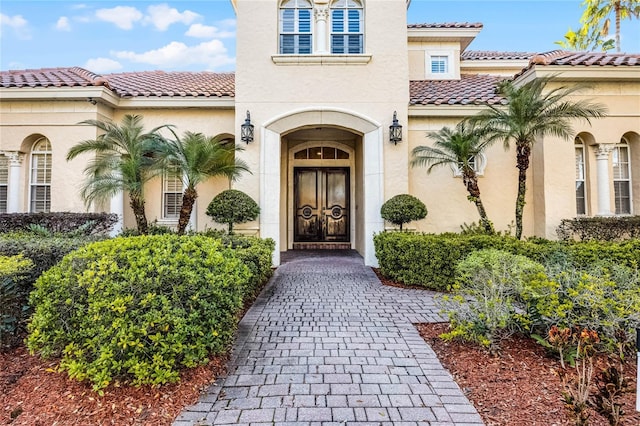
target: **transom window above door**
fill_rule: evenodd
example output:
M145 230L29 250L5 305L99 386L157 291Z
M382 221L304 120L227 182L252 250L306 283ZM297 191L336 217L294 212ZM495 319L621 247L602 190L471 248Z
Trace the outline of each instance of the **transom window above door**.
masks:
M295 152L294 159L301 160L317 160L340 159L349 159L349 153L338 148L328 147L311 147Z
M308 0L283 0L280 6L280 54L312 54L312 16L313 8L312 3Z

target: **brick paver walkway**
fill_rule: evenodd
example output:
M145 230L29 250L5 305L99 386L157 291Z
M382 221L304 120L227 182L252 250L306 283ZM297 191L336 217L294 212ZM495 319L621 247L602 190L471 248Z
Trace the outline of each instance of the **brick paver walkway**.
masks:
M174 422L174 426L226 424L341 425L347 424L394 425L482 425L481 418L430 348L419 335L412 323L441 321L430 292L382 286L370 267L365 267L357 252L307 252L287 253L271 281L241 321L227 377L211 386L198 403L185 409Z

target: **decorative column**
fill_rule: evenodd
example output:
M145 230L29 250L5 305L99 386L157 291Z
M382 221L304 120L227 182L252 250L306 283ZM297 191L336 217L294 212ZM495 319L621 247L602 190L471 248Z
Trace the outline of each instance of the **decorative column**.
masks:
M610 180L609 169L609 155L614 148L614 144L599 144L596 151L597 179L598 201L598 216L608 216L612 215L611 208Z
M124 226L124 193L121 189L111 197L110 202L110 213L117 215L117 221L114 225L110 234L110 236L114 237L118 235L123 230ZM118 179L121 171L116 171Z
M20 212L20 199L19 194L23 193L27 193L27 191L21 191L20 188L21 165L24 155L19 152L6 152L5 154L8 158L9 163L8 166L8 188L7 211L9 213L15 213Z
M325 5L316 5L314 10L315 20L315 29L316 35L315 39L316 43L316 48L314 53L323 54L327 54L327 23L329 11L328 5L324 4Z

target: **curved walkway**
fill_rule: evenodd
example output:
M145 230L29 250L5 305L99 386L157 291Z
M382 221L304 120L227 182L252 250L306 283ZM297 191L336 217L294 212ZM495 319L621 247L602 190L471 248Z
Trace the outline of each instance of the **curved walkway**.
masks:
M356 252L314 252L284 253L282 264L255 303L241 321L229 368L229 375L212 385L196 404L185 409L174 422L174 426L226 424L339 425L349 424L391 425L482 425L481 418L430 348L419 335L412 323L441 321L431 292L383 286L369 267L364 266L362 259Z

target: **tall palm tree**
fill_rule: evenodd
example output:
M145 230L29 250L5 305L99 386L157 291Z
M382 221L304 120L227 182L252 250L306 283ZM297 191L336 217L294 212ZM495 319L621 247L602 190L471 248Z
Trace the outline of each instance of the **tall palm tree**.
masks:
M417 146L412 151L411 166L429 166L427 170L429 174L433 168L440 166L453 166L460 170L463 183L469 194L468 199L475 204L480 216L480 222L487 233L494 233L493 225L488 217L481 199L477 173L474 168L476 156L482 153L488 145L488 141L482 137L481 133L463 121L453 129L446 127L437 132L429 134L429 138L434 140L434 146Z
M235 158L235 153L243 149L231 143L226 143L218 138L205 136L201 133L186 132L181 139L176 136L174 140L165 140L161 154L164 172L180 177L183 181L185 189L183 195L178 224L178 234L184 234L190 218L194 204L198 196L196 186L212 177L223 176L235 180L242 172L249 171L249 167L244 161Z
M575 136L570 123L577 118L590 123L590 118L604 117L606 113L606 106L584 100L572 101L567 98L581 89L578 85L569 87L563 86L547 90L547 85L553 80L554 76L536 78L520 86L516 86L513 81L503 81L497 90L508 100L506 108L488 105L487 109L470 118L472 124L482 126L484 134L491 140L503 140L506 149L511 141L515 142L518 173L518 188L515 211L516 227L516 238L521 238L523 225L522 221L526 189L526 173L529 167L532 145L538 140L547 136L556 136L567 140Z
M96 200L106 200L123 190L129 194L130 204L134 214L138 232L145 235L148 230L148 224L145 212L144 184L157 174L155 154L159 149L162 138L157 131L169 125L158 126L145 134L142 123L143 117L138 115L125 115L120 124L113 123L96 120L86 120L79 123L94 126L102 132L94 139L81 141L70 149L67 155L67 161L71 160L82 154L89 153L95 154L95 158L90 161L84 171L86 178L83 184L81 195L87 205Z
M576 33L571 30L565 35L566 43L559 42L562 46L582 50L586 50L587 46L592 44L594 49L600 47L605 51L613 47L613 43L604 39L608 36L611 25L611 14L613 13L615 21L615 45L617 52L621 52L620 32L621 24L621 20L626 19L640 18L640 0L584 0L583 4L585 7L580 22L582 26Z

